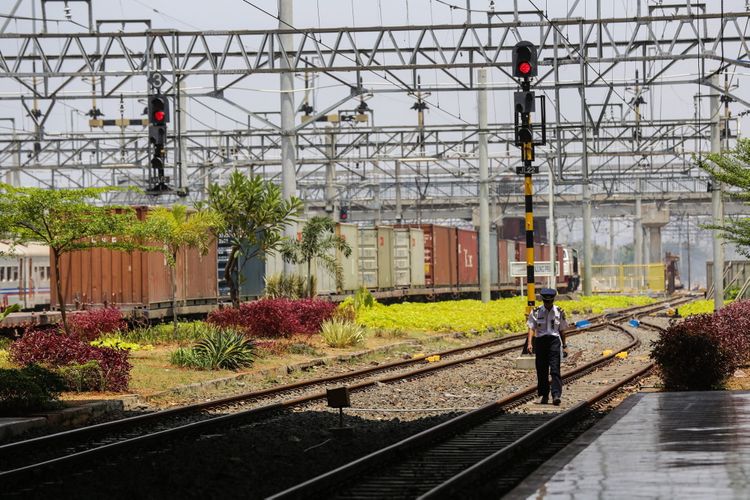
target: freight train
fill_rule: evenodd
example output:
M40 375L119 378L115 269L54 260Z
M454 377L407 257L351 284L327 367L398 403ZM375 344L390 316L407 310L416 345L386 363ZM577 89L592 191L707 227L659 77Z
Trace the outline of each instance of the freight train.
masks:
M347 294L365 286L377 297L397 297L407 295L457 294L479 292L479 234L475 230L429 224L406 224L391 226L359 226L347 223L337 223L335 232L350 244L352 252L348 258L339 252L336 257L343 267L343 284L339 289L330 273L313 265L317 293L323 295ZM526 270L526 242L498 238L496 231L490 231L490 282L492 291L508 295L520 292L525 282ZM242 268L240 296L247 299L262 295L266 277L283 272L283 261L278 254L269 254L265 260L256 259L249 262ZM580 282L577 250L556 244L555 256L557 272L556 285L561 292L570 292L576 290ZM535 244L535 260L550 269L550 246L544 243ZM228 252L220 242L218 269L221 277ZM547 285L547 277L537 276L536 283ZM224 282L220 279L219 290L227 293ZM295 272L305 276L306 270L301 266Z
M314 265L318 295L333 296L350 293L362 287L368 288L378 297L454 295L479 292L479 234L475 230L429 224L365 227L339 222L335 231L352 246L351 256L336 255L343 267L343 286L338 288L331 274ZM100 248L68 253L61 258L59 265L66 305L71 309L115 305L124 310L136 310L155 319L171 314L171 272L163 255L157 252L125 252ZM17 302L25 309L49 308L50 303L57 305L57 290L49 284L55 280L55 264L51 262L48 248L40 245L17 246L14 256L0 256L0 288L3 294L3 307ZM227 256L226 245L214 242L205 256L194 249L183 250L178 257L175 271L178 314L198 314L210 311L228 294L223 279L223 271ZM491 289L498 294L508 295L522 292L525 279L525 242L499 238L493 230L490 234L490 253ZM264 259L250 259L240 268L241 298L246 299L262 296L266 277L283 272L284 263L278 254L270 254ZM558 271L556 281L558 289L565 292L576 290L579 282L577 251L557 244L554 253ZM536 244L535 261L550 264L550 245ZM547 285L547 278L539 276L536 283ZM303 276L306 271L301 265L296 271Z

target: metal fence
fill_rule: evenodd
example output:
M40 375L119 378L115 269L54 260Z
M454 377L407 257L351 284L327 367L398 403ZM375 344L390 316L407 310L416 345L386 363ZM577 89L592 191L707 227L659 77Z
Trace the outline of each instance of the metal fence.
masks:
M640 265L592 265L592 292L616 292L629 293L652 292L665 292L665 266L661 263Z

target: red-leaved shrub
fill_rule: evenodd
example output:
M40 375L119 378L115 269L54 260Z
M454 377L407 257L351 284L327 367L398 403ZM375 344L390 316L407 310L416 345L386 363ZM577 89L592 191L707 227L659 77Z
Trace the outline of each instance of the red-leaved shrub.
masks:
M301 333L312 335L320 332L322 323L327 320L331 319L336 309L336 303L313 299L295 300L301 328Z
M247 333L248 329L241 310L240 308L228 307L223 307L225 308L213 310L207 317L207 322L218 327L223 328L231 327L243 330Z
M244 319L247 324L252 335L260 337L290 337L296 333L302 333L302 326L299 321L299 312L296 301L282 298L277 299L263 299L241 304L240 310Z
M125 329L126 323L119 309L108 307L109 308L87 310L87 311L69 315L68 319L68 323L71 335L76 336L85 341L90 341L95 340L104 334Z
M719 388L740 364L746 353L739 350L747 342L739 339L744 335L731 328L727 318L717 314L703 314L690 317L683 321L672 325L665 331L661 333L659 339L653 342L651 356L659 368L666 388L670 390L707 390Z
M126 390L129 382L131 365L128 361L128 351L93 346L77 338L50 331L29 332L10 346L11 359L22 365L38 364L54 368L60 367L72 364L83 364L89 361L94 360L98 362L102 370L105 381L104 386L106 390L117 391Z
M333 303L314 299L294 300L282 298L276 299L264 299L240 304L240 309L230 308L214 311L209 315L207 322L222 327L233 327L241 329L248 335L273 338L284 337L289 337L297 333L311 335L319 332L323 321L331 318L336 307Z
M750 300L744 300L740 301L736 301L722 308L719 312L714 314L714 320L721 335L723 344L731 351L736 358L736 363L740 365L750 362Z

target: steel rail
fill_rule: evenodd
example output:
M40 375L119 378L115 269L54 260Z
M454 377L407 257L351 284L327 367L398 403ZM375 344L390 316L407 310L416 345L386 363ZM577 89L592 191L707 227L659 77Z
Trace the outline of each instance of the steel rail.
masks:
M349 478L354 477L359 473L400 459L412 452L444 439L446 436L459 434L469 428L485 422L508 409L532 399L537 390L537 385L531 385L511 395L431 428L352 462L269 497L271 499L305 498L322 494ZM520 439L534 441L549 430L558 428L560 423L569 421L569 415L576 415L590 404L588 400L574 406L575 413L564 412L561 416L543 425L543 430L537 429ZM615 359L616 353L611 354L563 374L564 381L568 383ZM652 369L653 363L621 380L621 384L614 384L596 395L594 399L599 400L613 388L618 388ZM608 323L607 325L621 330L632 339L631 343L622 350L630 350L640 345L640 341L634 335L618 325ZM504 449L485 459L490 461L503 459L515 452L513 448ZM457 483L463 484L464 479L456 479ZM647 309L637 314L648 314Z

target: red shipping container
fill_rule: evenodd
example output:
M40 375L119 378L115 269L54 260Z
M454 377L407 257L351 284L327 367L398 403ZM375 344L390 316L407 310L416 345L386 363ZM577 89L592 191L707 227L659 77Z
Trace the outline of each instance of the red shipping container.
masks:
M515 242L501 239L497 241L498 249L498 270L499 286L506 285L511 283L509 262L510 262L511 258L515 252ZM511 252L509 254L509 248Z
M458 237L456 228L449 227L435 226L440 231L436 231L436 235L441 231L447 234L448 246L439 246L436 254L442 257L440 260L436 260L436 269L443 268L436 272L439 277L442 272L447 279L445 284L453 287L458 286ZM444 260L440 252L444 249L447 254Z
M458 272L458 285L479 285L478 264L478 235L476 231L464 229L457 229L458 250L457 254Z
M454 228L429 224L402 224L394 226L403 228L407 227L423 229L425 241L425 287L454 286L458 284L457 249L457 236Z

